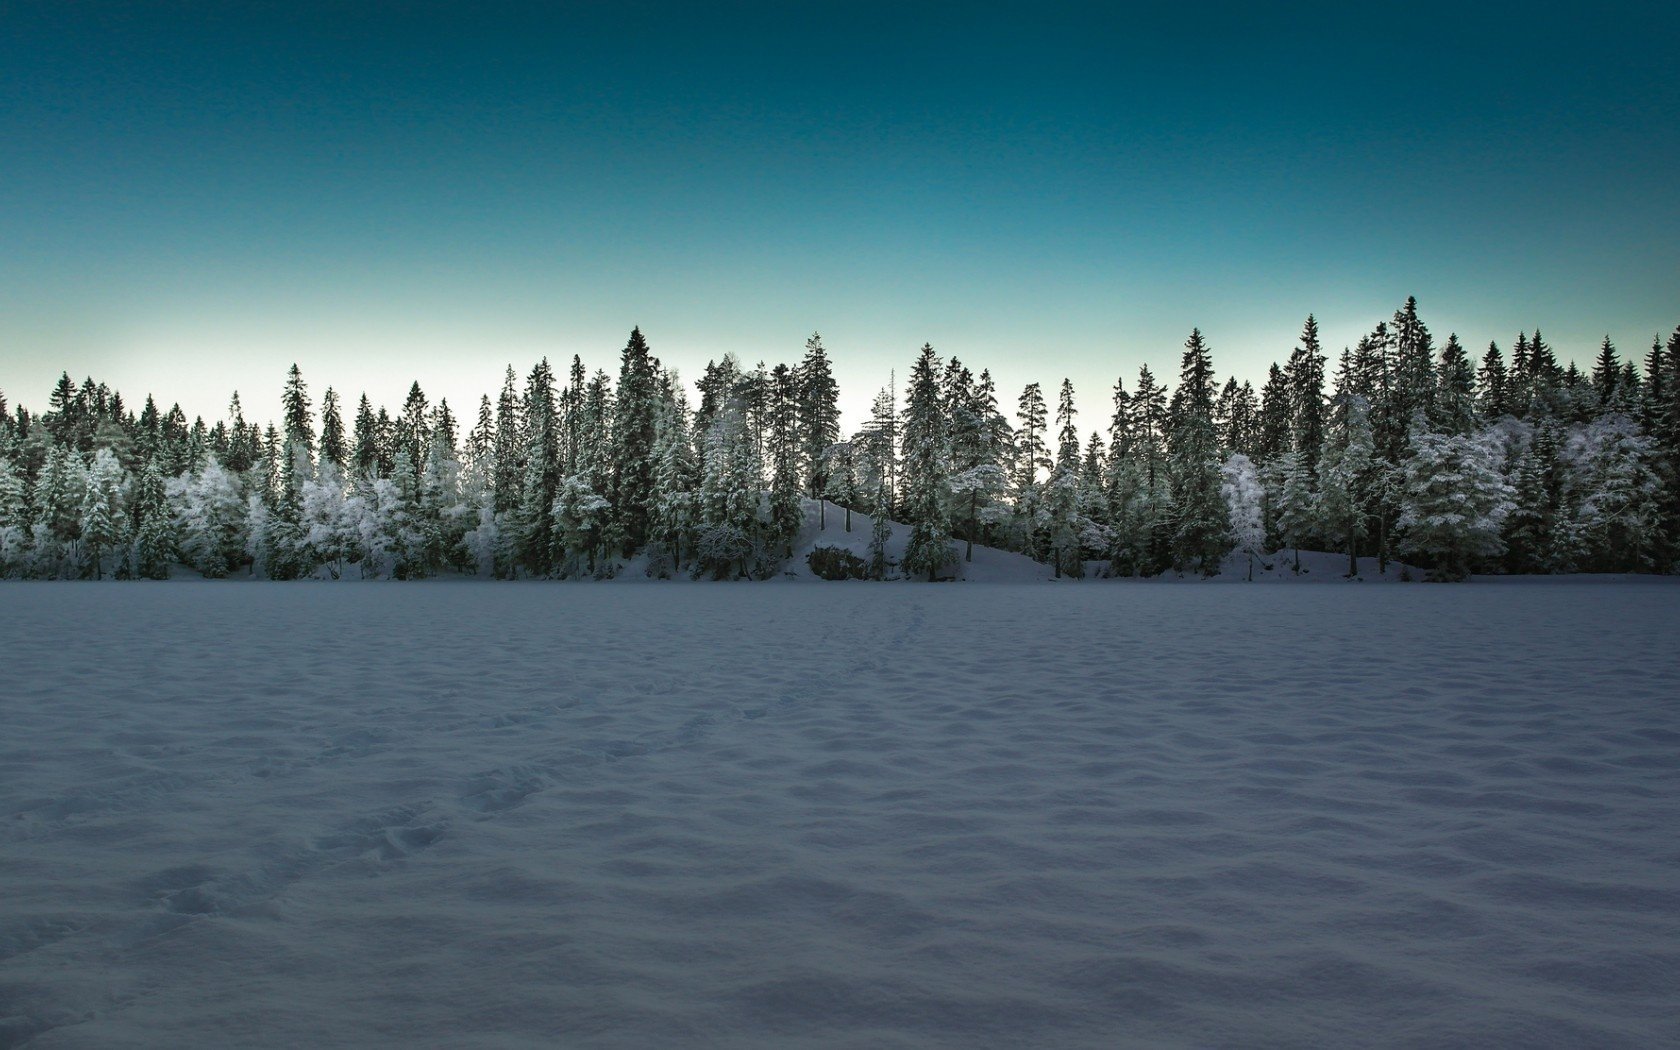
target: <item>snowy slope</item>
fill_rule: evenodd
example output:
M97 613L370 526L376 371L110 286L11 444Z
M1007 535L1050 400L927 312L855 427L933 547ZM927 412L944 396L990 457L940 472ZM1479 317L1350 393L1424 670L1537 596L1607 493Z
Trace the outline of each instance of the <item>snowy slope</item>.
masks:
M0 584L0 1045L45 1048L278 1047L1680 1046L1674 996L1680 917L1680 853L1676 849L1680 580L1635 586L1534 581L1522 587L792 586L307 585L303 586Z
M792 578L824 582L810 572L807 558L814 547L827 546L849 550L867 562L873 529L873 517L854 511L851 515L851 529L846 531L846 510L828 502L820 511L816 502L807 500L805 504L806 522L785 572ZM1045 580L1052 578L1051 568L1024 555L976 545L971 562L964 562L965 544L954 540L952 546L956 559L951 572L958 580L1011 583ZM889 560L896 564L903 556L911 535L911 525L890 521L891 534L887 547Z

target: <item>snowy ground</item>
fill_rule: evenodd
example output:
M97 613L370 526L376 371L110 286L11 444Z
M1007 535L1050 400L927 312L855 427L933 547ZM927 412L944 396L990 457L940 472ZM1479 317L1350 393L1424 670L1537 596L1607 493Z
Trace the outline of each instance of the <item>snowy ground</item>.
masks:
M1651 1046L1680 1044L1680 585L1528 582L1509 586L761 585L338 584L0 585L0 1044L45 1047L410 1046Z

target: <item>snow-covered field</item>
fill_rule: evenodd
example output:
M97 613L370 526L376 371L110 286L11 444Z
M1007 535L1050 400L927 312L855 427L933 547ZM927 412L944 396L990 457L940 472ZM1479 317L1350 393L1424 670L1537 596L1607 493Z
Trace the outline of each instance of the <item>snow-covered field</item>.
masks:
M0 586L0 1045L46 1047L417 1046L1651 1046L1680 1044L1680 585L1659 580L1453 586L823 585L221 584Z

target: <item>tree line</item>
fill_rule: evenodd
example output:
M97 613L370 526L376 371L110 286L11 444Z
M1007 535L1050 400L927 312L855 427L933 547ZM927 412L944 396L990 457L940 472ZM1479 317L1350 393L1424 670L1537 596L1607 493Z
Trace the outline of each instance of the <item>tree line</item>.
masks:
M361 396L352 411L330 387L316 405L296 364L286 377L278 422L249 421L236 393L225 418L209 424L147 398L138 413L106 385L62 375L39 415L0 396L0 576L33 578L163 578L181 564L212 578L241 573L276 579L343 574L408 579L455 571L505 579L602 577L633 570L663 577L763 578L782 571L810 514L874 517L866 575L934 579L952 574L978 543L1024 553L1071 577L1231 572L1306 548L1342 552L1356 575L1361 557L1423 565L1440 580L1476 573L1673 572L1680 561L1680 328L1636 362L1604 340L1589 371L1561 363L1538 329L1473 357L1453 334L1438 346L1411 300L1340 355L1332 375L1311 315L1286 362L1272 364L1258 393L1250 382L1217 381L1207 340L1192 330L1171 388L1147 367L1113 385L1110 418L1082 438L1071 384L1064 379L1052 402L1035 381L1004 411L991 376L922 346L901 393L895 378L875 396L868 420L851 436L841 434L837 386L820 336L812 335L797 363L746 368L732 356L708 363L691 393L633 329L613 376L574 357L562 377L543 359L521 379L510 365L498 397L483 396L471 421L414 385L395 414ZM888 519L911 526L908 546L889 557Z

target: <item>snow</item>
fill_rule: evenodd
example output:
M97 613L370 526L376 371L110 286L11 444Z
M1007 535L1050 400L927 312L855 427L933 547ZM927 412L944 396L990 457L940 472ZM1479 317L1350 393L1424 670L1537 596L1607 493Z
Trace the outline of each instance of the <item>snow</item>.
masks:
M779 585L583 586L447 581L389 584L5 584L0 593L0 1046L65 1047L384 1046L1149 1046L1280 1045L1647 1047L1678 1044L1680 671L1673 644L1680 586L1666 580L1482 586Z

